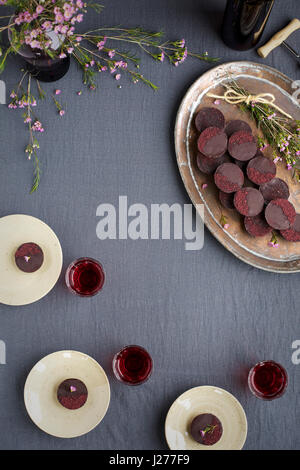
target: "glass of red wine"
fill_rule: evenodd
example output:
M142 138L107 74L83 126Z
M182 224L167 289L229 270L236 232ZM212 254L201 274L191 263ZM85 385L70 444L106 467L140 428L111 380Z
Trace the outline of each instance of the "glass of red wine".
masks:
M65 277L66 284L70 291L73 293L83 297L89 297L95 295L102 290L105 280L105 273L101 263L94 259L85 257L86 258L80 258L72 262L67 269Z
M254 366L251 369L248 376L248 384L251 392L258 398L266 400L270 400L281 397L286 389L288 382L288 376L286 370L279 364L273 361L264 361L258 363Z
M118 380L128 385L139 385L147 381L151 374L153 369L153 362L151 357L147 351L140 346L134 345L130 345L125 347L114 356L113 361L113 370L115 375Z

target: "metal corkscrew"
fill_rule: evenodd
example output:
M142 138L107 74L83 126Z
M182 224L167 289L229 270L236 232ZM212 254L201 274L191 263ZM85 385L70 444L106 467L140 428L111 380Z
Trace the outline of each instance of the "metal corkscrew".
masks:
M283 45L298 61L300 64L300 54L296 51L286 42L286 39L294 32L300 28L300 19L295 18L284 28L278 32L262 47L258 48L257 52L261 57L266 58L269 54L273 50L280 45Z

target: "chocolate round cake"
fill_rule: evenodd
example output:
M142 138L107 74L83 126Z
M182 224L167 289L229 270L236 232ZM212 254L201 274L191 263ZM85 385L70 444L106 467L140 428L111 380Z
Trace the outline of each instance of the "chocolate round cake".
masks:
M222 425L220 421L215 415L207 413L203 413L195 417L191 423L190 432L194 440L199 443L205 445L212 445L218 442L222 436L223 430Z
M236 164L232 163L224 163L218 167L214 175L214 180L217 187L222 191L226 193L230 193L235 192L243 186L244 182L244 175L242 171Z
M15 255L15 262L19 269L24 272L29 273L33 273L39 269L42 265L44 260L44 255L42 249L36 244L32 242L28 242L23 244L16 250Z
M88 391L85 385L82 381L78 379L71 378L63 381L59 386L57 390L57 398L61 405L70 410L75 410L82 407L86 403L88 395Z
M234 159L242 161L248 161L256 155L257 149L257 145L255 137L251 133L243 131L239 131L232 134L229 139L228 144L228 149L229 153Z
M270 201L266 208L265 213L265 217L268 224L273 228L279 230L286 230L290 228L294 224L296 217L296 212L292 204L288 200L284 199L277 199Z
M220 190L219 193L219 199L224 208L231 210L235 209L233 201L234 199L234 193L226 193Z
M223 131L217 127L208 127L201 133L198 139L197 143L199 152L209 157L213 157L215 158L219 157L225 153L227 149L227 140L228 142L227 136Z
M204 155L198 152L197 157L197 165L200 171L204 173L205 174L213 174L218 167L222 164L226 162L230 162L231 160L228 154L225 154L220 157L216 158L207 157Z
M211 107L203 107L197 114L195 120L195 125L198 131L201 132L207 128L210 127L216 127L222 129L224 129L225 123L225 118L222 112L219 110L215 108Z
M276 165L270 158L258 156L250 160L247 166L247 175L250 181L258 185L268 182L274 178L276 174Z
M268 234L272 231L272 229L268 224L265 219L264 215L261 213L253 217L246 216L244 219L244 225L247 232L253 237L259 237L264 236Z
M284 238L288 241L293 242L299 242L300 240L300 214L296 214L295 222L293 224L290 229L282 230L280 232L283 238Z
M288 185L282 179L278 178L274 178L270 180L270 181L263 184L259 188L266 202L268 202L275 199L288 199L290 194Z
M244 131L248 133L252 133L252 130L250 126L247 122L237 119L239 120L232 120L228 122L225 128L225 132L229 138L233 133L240 131Z
M244 187L235 193L234 199L234 203L235 207L239 213L243 215L252 217L258 215L263 210L264 204L264 199L260 191L254 188L250 187Z

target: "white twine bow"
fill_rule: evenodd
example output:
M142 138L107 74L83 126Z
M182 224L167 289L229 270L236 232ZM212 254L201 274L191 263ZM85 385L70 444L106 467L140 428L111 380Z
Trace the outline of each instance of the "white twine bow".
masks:
M275 104L275 96L270 93L261 93L256 95L246 94L241 93L230 87L229 86L223 96L213 94L208 92L207 96L212 98L225 100L228 104L239 104L244 103L249 106L252 103L259 103L266 104L272 107L288 118L293 120L292 116L287 113Z

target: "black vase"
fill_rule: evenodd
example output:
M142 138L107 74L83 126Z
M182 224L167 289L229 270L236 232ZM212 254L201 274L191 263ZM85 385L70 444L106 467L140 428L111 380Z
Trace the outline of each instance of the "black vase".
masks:
M222 32L222 38L226 45L235 50L247 50L256 46L260 40L274 3L274 0L227 0L226 8L223 21Z
M53 82L58 80L64 76L68 72L70 65L70 57L68 56L64 58L51 59L49 56L41 55L34 58L24 58L27 64L27 68L32 75L38 80L44 82Z
M24 45L15 51L27 62L27 68L34 77L40 81L45 82L53 82L58 80L64 76L68 72L70 65L70 56L68 55L62 59L58 55L62 47L64 39L64 36L51 31L46 33L51 41L51 51L58 56L53 59L42 51L38 49L32 49L29 45ZM13 46L12 39L12 31L8 28L8 37L9 41ZM13 16L10 21L11 24L14 18Z

